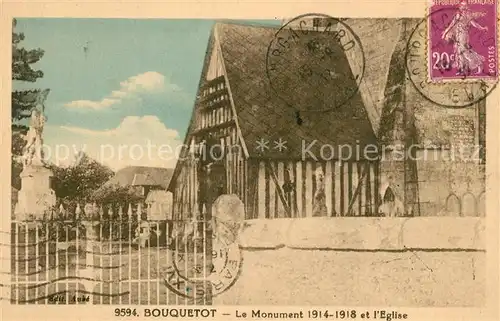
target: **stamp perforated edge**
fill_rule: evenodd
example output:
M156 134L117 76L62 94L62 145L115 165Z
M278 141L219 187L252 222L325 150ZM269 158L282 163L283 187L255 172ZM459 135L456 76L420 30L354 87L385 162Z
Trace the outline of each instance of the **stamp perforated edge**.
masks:
M457 84L455 83L464 84L478 84L485 83L489 85L494 85L499 82L500 74L500 66L499 62L500 54L500 34L499 30L500 24L500 13L498 9L498 0L494 0L495 2L496 20L495 29L497 41L497 69L498 69L496 78L493 79L489 78L483 78L479 77L475 78L470 78L470 77L458 79L432 79L430 75L429 64L429 44L430 39L429 28L429 18L431 14L431 8L434 0L430 0L426 2L426 5L424 17L425 21L423 22L425 30L427 37L424 42L425 54L426 60L426 79L428 84L440 85Z

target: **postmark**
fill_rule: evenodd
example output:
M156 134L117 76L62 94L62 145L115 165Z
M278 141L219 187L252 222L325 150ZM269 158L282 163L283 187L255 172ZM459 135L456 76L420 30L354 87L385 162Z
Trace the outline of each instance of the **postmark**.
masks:
M462 79L484 80L489 81L498 79L497 8L497 0L487 0L483 1L471 0L457 0L453 1L433 0L429 8L428 23L428 73L431 81L464 80Z
M294 18L280 28L269 45L266 57L266 73L272 89L278 96L297 112L330 111L342 106L348 102L358 93L360 84L363 78L365 67L365 59L361 41L349 26L345 19L334 18L323 14L306 14ZM311 95L313 95L315 104L311 105Z
M447 55L442 51L438 50L446 44L443 42L431 46L429 40L429 28L437 30L446 30L449 25L447 22L443 23L441 19L453 17L457 13L457 8L442 8L434 11L430 14L413 25L410 30L407 45L405 59L408 77L415 88L425 99L441 107L454 108L462 108L472 106L486 98L493 90L497 86L497 81L490 79L470 78L468 73L462 74L459 78L442 81L432 81L429 76L429 62L432 57L432 52L438 52L441 60L441 53L446 61L444 62L440 61L437 65L439 66L437 72L440 74L448 69L451 69L453 64L450 57L450 64L446 63Z
M238 244L229 240L218 237L214 235L212 242L212 248L208 258L203 259L198 262L189 261L188 256L193 254L178 252L174 253L173 266L178 276L188 284L192 284L209 283L211 289L209 292L212 297L216 296L226 291L236 282L241 270L242 264L242 256ZM185 293L186 296L190 296L190 293Z
M208 296L214 297L228 290L237 280L241 272L243 260L239 245L236 241L237 237L231 233L232 227L219 220L213 233L206 233L212 235L210 240L207 245L209 245L209 253L205 252L198 253L180 248L175 250L172 254L172 264L165 280L165 284L170 290L179 295L184 297L193 299Z

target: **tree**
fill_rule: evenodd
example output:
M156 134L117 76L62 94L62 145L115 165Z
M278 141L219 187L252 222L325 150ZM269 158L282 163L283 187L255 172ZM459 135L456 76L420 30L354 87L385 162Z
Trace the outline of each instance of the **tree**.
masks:
M67 202L75 202L84 203L92 201L92 194L98 189L114 175L114 172L108 167L99 163L81 151L77 158L78 162L73 165L68 167L59 167L53 164L51 168L54 174L53 183L53 188L56 194L57 198Z
M31 115L31 111L34 107L38 96L41 92L40 88L32 90L14 90L11 97L12 109L12 146L11 150L12 154L12 176L11 185L19 189L21 184L19 176L23 165L19 162L18 157L22 154L22 150L26 143L23 137L29 128L21 122ZM23 33L18 33L14 32L17 23L16 19L13 19L12 46L12 81L19 81L35 83L37 79L44 77L42 71L33 69L32 65L39 61L44 56L44 51L40 48L28 50L19 46L20 42L24 40L25 37Z
M132 186L121 186L116 184L114 185L104 185L92 195L92 199L97 202L102 203L114 203L122 205L122 206L131 203L135 203L139 202L144 201L144 197L140 193L140 192L136 187Z

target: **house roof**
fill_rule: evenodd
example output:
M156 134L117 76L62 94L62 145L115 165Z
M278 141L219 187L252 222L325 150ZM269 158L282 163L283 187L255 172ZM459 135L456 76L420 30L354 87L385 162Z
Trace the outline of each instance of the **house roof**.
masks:
M150 175L146 174L134 174L134 177L131 184L133 186L148 186L159 185Z
M347 157L337 152L346 152L346 149L337 148L342 145L357 145L361 148L365 145L377 143L376 137L360 93L355 94L349 102L327 113L301 113L302 125L298 124L294 110L273 91L266 74L266 56L269 45L278 31L278 27L218 22L213 28L208 42L199 84L197 97L184 143L184 147L189 143L202 87L208 83L206 77L212 51L215 46L220 46L222 58L241 134L248 151L249 157L279 159L297 159L310 158L310 154L302 155L303 144L306 149L312 144L312 148L308 149L315 157L320 157L321 147L328 143L324 157ZM324 83L320 92L302 92L298 94L303 104L299 109L306 109L304 105L316 106L320 105L323 109L330 104L328 99L336 94ZM348 79L339 79L339 83L346 83L352 87L348 82L353 78L346 56L341 48L335 47L335 53L338 58L339 73ZM270 148L260 153L257 142L262 139L267 140ZM285 142L287 149L278 150L274 144L280 141ZM173 175L174 179L179 175L182 164L178 162ZM174 190L171 183L167 190ZM332 145L333 156L328 149ZM186 148L180 153L186 153Z
M272 89L266 74L266 56L269 45L279 28L221 23L217 23L214 28L219 42L230 89L238 119L238 123L250 157L270 158L302 159L302 147L315 142L310 151L319 158L321 146L326 145L334 147L324 152L327 157L331 157L329 153L334 152L334 157L340 156L338 147L344 145L358 145L362 148L368 144L376 144L376 138L359 91L345 105L337 106L333 103L342 90L356 86L345 53L336 41L330 44L338 62L335 66L335 70L339 76L338 83L342 86L333 86L325 81L318 81L317 91L305 90L296 69L290 68L289 73L283 76L295 90L278 94ZM298 124L294 109L290 107L289 102L296 102L295 107L300 110L332 108L327 112L304 112L300 114L302 124ZM269 148L261 152L256 143L262 139L269 141ZM285 141L287 149L279 151L274 144L280 140ZM302 60L300 51L291 51L291 59ZM316 32L310 32L307 36L312 37ZM286 101L282 98L286 95L290 96Z
M346 22L355 34L359 37L362 44L365 58L364 62L365 70L363 80L360 85L360 92L364 102L374 129L376 134L378 131L384 100L384 94L391 57L399 36L400 28L399 19L389 18L376 18L372 19L362 18L347 18ZM356 62L360 60L348 54L349 63L354 72L359 72L360 67Z
M113 185L124 186L135 186L142 185L159 186L166 188L168 185L172 176L173 170L172 168L149 167L143 166L130 166L119 170L110 180L106 182L103 186L109 186Z

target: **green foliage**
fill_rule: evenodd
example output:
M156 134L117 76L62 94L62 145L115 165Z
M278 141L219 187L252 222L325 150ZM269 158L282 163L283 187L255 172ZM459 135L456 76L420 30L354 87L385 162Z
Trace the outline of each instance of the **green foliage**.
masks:
M59 242L72 241L78 239L85 239L85 226L83 222L82 218L78 218L72 217L69 218L62 215L57 214L52 216L48 216L44 218L44 223L39 229L39 237L49 242Z
M12 79L20 81L35 82L39 78L43 77L43 71L33 69L30 65L36 63L42 58L44 54L44 50L39 48L30 50L26 50L25 48L19 47L20 42L25 39L24 33L18 33L14 32L17 22L14 18L13 22L12 43Z
M143 198L134 187L111 185L104 184L115 174L112 170L89 157L89 156L82 152L78 156L75 165L67 167L59 167L52 164L51 168L54 174L52 187L60 204L64 206L65 212L60 214L56 208L55 214L51 219L56 223L60 221L64 223L67 219L74 221L74 228L81 228L79 221L83 219L100 221L101 239L128 239L133 236L137 223L137 203L142 202ZM74 214L79 203L82 212L85 208L85 204L95 202L103 207L103 213L99 213L99 210L95 210L91 213L84 213L77 219ZM133 207L134 212L130 222L127 211L130 203ZM143 206L144 214L146 208ZM60 228L52 230L58 231Z
M77 161L74 165L67 167L60 167L53 165L51 168L54 174L52 187L56 193L56 197L62 201L65 206L76 206L76 202L82 204L92 201L92 194L115 174L109 167L105 166L94 160L82 152L77 157Z
M42 91L36 88L35 90L13 91L11 96L12 108L12 121L16 122L26 118L30 117L32 108L35 107L38 96ZM14 123L14 125L20 127L20 129L28 130L26 125Z
M144 200L137 187L131 186L121 186L116 184L111 186L111 184L103 186L98 190L94 193L92 199L97 202L102 203L116 203L121 204L136 203Z
M39 237L49 242L65 242L78 240L81 241L86 240L86 228L94 229L98 240L103 241L132 241L136 236L136 230L139 224L135 215L130 218L125 215L120 218L114 216L113 218L105 217L101 220L91 219L84 217L75 218L74 216L67 217L62 215L58 214L44 218L43 223L38 229Z
M16 161L12 161L11 166L12 173L11 182L12 187L17 188L15 189L20 190L21 188L21 182L20 173L22 172L23 168L22 164L20 162Z
M22 153L22 150L26 143L23 138L29 128L21 122L30 116L32 108L34 108L36 100L41 91L37 89L34 90L29 90L13 91L11 99L12 107L12 165L11 163L12 176L11 185L19 189L20 187L20 180L19 175L22 170L22 166L18 158ZM34 82L43 76L43 72L40 70L33 69L32 65L39 61L44 56L44 51L39 48L30 50L20 47L20 43L25 39L24 33L18 33L14 32L17 22L14 18L13 22L12 43L12 81Z

